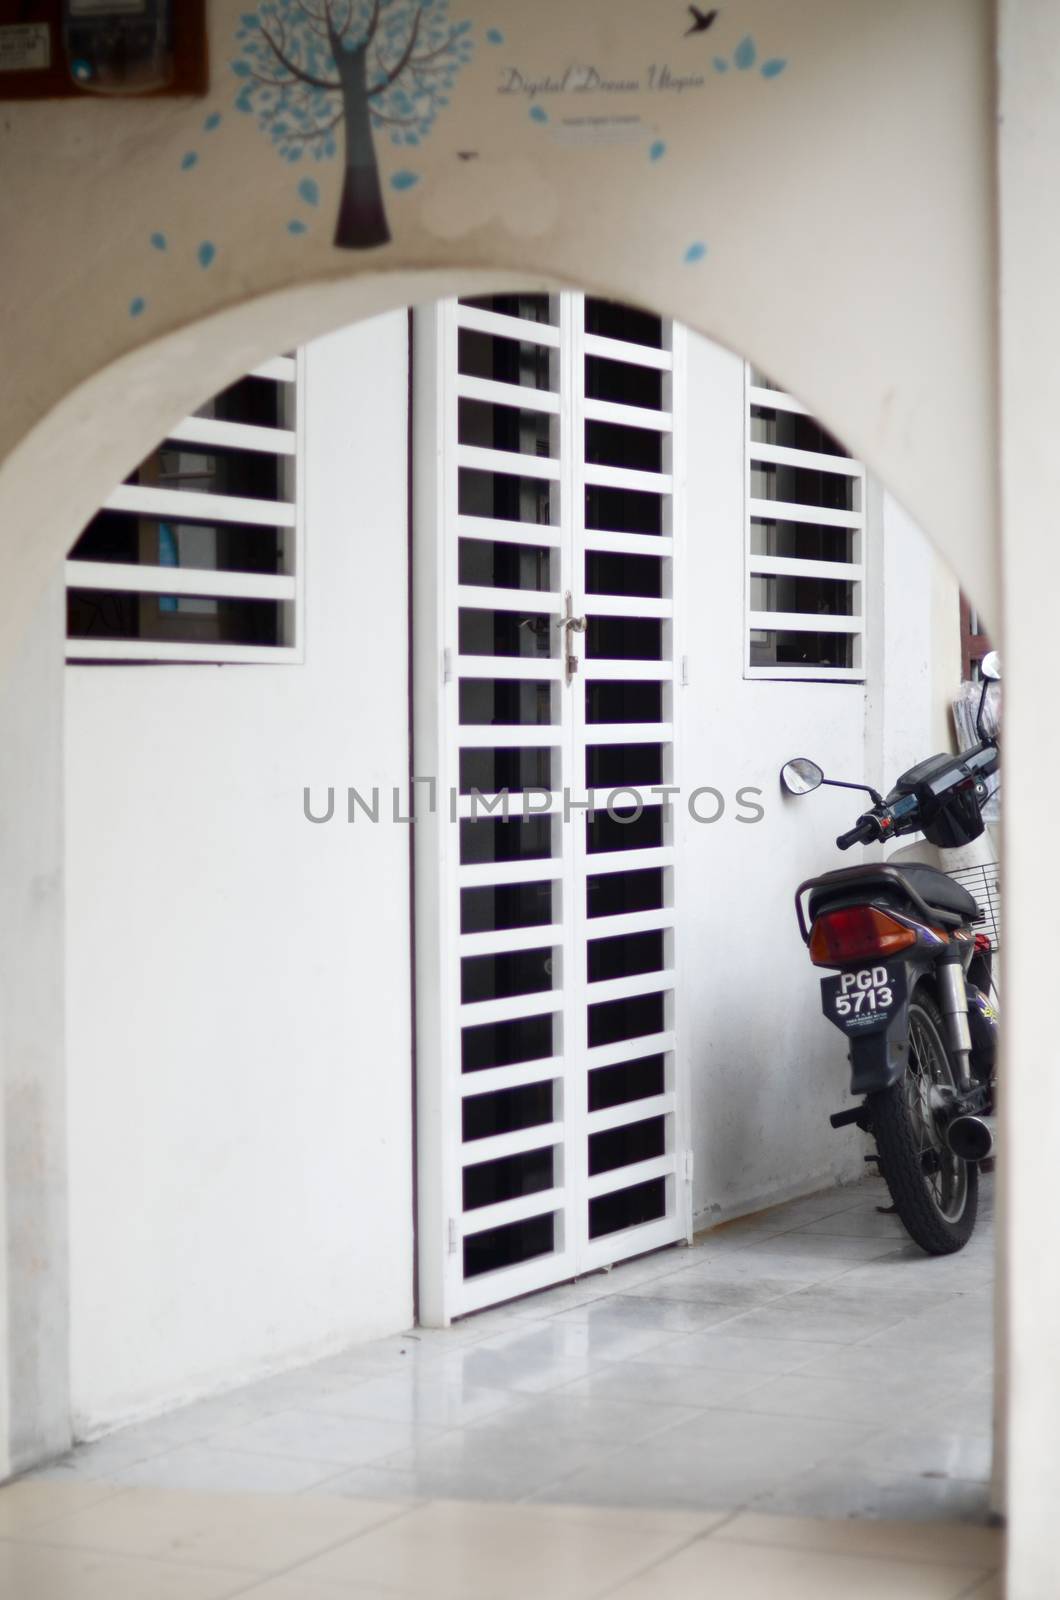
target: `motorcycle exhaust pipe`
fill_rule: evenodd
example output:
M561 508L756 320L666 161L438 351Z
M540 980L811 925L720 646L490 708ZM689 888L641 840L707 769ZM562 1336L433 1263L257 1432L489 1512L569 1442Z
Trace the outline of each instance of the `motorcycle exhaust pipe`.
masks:
M965 1162L978 1162L986 1159L993 1153L996 1134L996 1119L993 1115L985 1116L966 1114L954 1118L948 1125L945 1131L947 1144L954 1155Z

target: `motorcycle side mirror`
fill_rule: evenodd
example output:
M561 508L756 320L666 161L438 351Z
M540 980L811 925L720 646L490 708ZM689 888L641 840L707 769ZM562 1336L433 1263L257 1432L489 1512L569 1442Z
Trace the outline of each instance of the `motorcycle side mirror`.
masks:
M985 742L993 738L993 742L997 743L996 734L991 736L987 730L986 715L988 691L991 683L999 683L1001 679L1001 666L999 653L991 650L983 658L980 664L982 686L976 716L976 731L980 740Z
M782 766L780 776L781 782L788 792L794 795L802 795L813 791L825 781L823 771L819 765L807 758L793 758Z

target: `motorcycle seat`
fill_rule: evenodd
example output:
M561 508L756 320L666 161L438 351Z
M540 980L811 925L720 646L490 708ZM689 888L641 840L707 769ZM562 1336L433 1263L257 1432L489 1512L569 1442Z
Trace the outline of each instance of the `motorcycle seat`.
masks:
M898 868L930 907L954 913L970 920L977 920L981 915L980 908L971 894L960 884L943 872L929 865L912 863Z
M982 914L976 901L966 889L942 871L922 863L897 863L893 865L929 907L969 921L979 920ZM841 897L847 900L860 879L877 894L883 886L879 875L870 864L836 871L817 883L810 895L808 911L811 922L826 903ZM898 887L893 882L886 886L892 894Z

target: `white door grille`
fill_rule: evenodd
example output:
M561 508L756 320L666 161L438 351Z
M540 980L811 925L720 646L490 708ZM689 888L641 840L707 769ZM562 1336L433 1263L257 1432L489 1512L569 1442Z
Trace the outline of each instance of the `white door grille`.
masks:
M680 339L660 320L569 294L446 303L417 318L416 752L419 773L434 764L439 804L416 828L420 1125L420 1318L436 1323L686 1236L691 1212L685 1175L686 1121L674 992L674 852L672 815L654 786L674 784L674 388L681 375Z

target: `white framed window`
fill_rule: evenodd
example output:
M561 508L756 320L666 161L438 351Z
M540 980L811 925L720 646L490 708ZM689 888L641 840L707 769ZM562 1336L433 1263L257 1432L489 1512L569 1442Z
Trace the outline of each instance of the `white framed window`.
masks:
M68 662L138 662L271 663L301 661L302 527L299 462L302 433L300 355L284 355L264 363L208 401L175 428L109 497L78 539L66 562Z
M863 680L865 658L865 470L792 396L772 385L762 372L746 367L745 440L746 640L745 677L773 679Z

